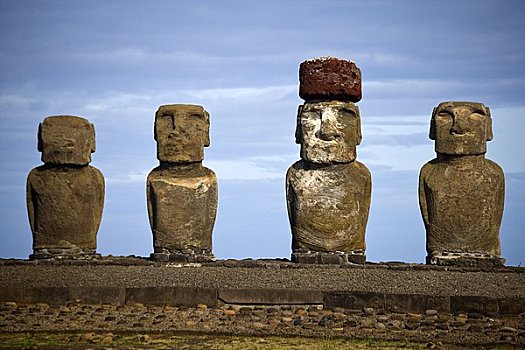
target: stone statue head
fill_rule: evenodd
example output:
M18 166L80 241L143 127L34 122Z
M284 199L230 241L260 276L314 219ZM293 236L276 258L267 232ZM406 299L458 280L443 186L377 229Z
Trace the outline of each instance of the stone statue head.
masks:
M42 161L47 164L58 164L85 165L91 162L91 153L95 152L95 132L93 124L84 118L73 116L49 116L39 125L38 136L38 151L42 152Z
M204 148L210 145L209 133L209 114L204 110L202 106L194 105L173 104L160 106L156 114L154 132L154 137L157 142L157 158L163 162L182 163L199 162L203 160L204 156Z
M323 164L338 163L347 163L356 159L356 146L360 144L361 140L361 127L359 109L353 102L327 101L325 102L308 102L303 105L299 106L297 119L296 138L296 143L301 144L301 159L311 162Z
M486 142L491 140L493 136L492 131L492 121L489 108L480 103L474 102L442 102L433 111L431 122L429 135L430 139L435 140L435 152L450 155L474 155L486 153Z

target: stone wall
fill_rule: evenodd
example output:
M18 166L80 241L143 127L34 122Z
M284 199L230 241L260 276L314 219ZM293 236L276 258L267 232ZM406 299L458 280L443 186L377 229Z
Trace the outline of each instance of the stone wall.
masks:
M223 334L364 337L461 344L465 345L501 343L525 346L525 268L473 268L441 267L413 264L367 264L363 266L342 267L330 266L323 267L280 260L228 260L202 264L180 264L156 262L137 258L106 258L90 261L48 261L0 260L0 328L7 332L45 331L92 332L206 332ZM85 270L85 275L79 278L78 270ZM303 281L298 281L296 276L303 276ZM253 276L254 282L245 277Z

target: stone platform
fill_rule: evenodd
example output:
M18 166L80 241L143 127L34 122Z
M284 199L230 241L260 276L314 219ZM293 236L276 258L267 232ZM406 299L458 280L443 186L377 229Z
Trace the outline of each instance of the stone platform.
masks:
M93 331L134 332L185 331L266 335L362 336L385 339L411 339L417 341L439 340L446 343L465 344L489 344L498 343L525 345L525 268L510 267L477 269L466 267L441 267L413 264L394 263L334 266L291 263L286 260L224 260L200 264L163 263L134 257L104 257L91 260L33 261L0 259L0 330L11 332L38 331Z

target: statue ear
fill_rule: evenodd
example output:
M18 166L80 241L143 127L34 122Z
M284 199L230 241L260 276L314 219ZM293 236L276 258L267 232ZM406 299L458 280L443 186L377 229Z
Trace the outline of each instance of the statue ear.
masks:
M94 153L96 149L95 136L95 131L94 124L90 123L89 122L90 136L89 134L90 141L89 139L90 143L91 153Z
M491 141L493 138L492 122L492 118L490 116L487 118L486 127L486 141Z
M296 119L296 126L295 137L295 141L297 144L301 144L303 139L301 123L301 116L303 108L303 105L299 105Z
M357 124L356 145L360 145L362 138L361 123L360 114L358 106L356 106L356 110Z
M153 129L154 133L154 140L157 141L157 121L160 115L159 116L159 111L157 111L157 113L155 114L154 125L153 124L154 131Z
M435 121L435 115L437 111L437 108L434 108L433 110L431 119L430 124L429 138L432 140L435 140L436 138L436 130Z
M37 150L40 152L44 151L43 150L42 129L42 123L39 123L38 131L37 136L38 141L37 144Z
M204 111L205 118L206 122L206 126L203 144L203 147L206 147L210 146L210 136L209 132L210 128L210 117L208 112L206 111Z

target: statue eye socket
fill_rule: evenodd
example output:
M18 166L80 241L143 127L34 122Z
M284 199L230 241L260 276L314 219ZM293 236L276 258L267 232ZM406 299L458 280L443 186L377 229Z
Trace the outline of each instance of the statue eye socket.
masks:
M437 118L442 119L452 119L452 114L447 111L440 111L436 116Z
M357 114L354 110L348 109L344 109L340 111L346 116L355 117L357 116Z
M301 114L302 119L320 119L321 117L321 111L309 110L307 111L303 111Z

